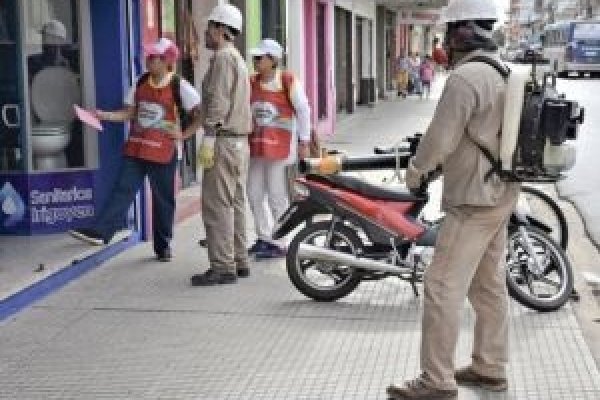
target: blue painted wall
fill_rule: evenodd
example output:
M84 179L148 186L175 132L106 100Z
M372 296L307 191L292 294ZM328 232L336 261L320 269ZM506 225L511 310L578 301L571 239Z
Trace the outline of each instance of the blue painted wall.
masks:
M132 1L133 37L134 41L133 56L134 60L133 65L129 65L128 43L129 38L126 0L90 0L96 95L96 108L104 110L113 110L120 109L123 105L123 100L130 86L129 77L131 67L137 75L141 67L139 54L141 49L140 32L140 5L138 0ZM126 128L123 124L105 123L105 130L99 135L99 168L96 172L96 180L97 206L100 210L109 199L122 161L122 148L126 135ZM145 210L141 209L142 215Z

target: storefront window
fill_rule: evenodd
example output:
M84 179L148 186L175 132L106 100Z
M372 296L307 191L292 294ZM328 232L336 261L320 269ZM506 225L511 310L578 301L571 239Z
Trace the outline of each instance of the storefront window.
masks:
M0 1L0 172L21 170L25 168L23 129L24 112L22 90L22 75L20 67L20 59L21 53L19 36L18 13L17 0Z
M29 89L30 121L31 133L29 137L34 170L54 170L83 167L84 163L83 130L82 125L74 119L73 104L81 104L82 95L80 61L80 47L78 2L74 0L42 0L29 2L26 12L26 58L27 82Z
M270 38L277 41L285 47L286 32L285 31L285 3L278 0L262 0L261 24L262 38Z
M161 26L162 36L170 39L176 42L176 23L175 0L161 0Z

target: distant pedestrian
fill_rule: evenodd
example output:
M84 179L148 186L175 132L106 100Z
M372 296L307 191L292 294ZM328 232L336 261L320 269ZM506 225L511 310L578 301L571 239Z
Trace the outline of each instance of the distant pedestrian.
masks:
M443 70L447 69L448 65L448 57L446 52L440 44L440 40L437 36L433 41L433 49L432 58L439 68Z
M397 92L399 97L407 98L409 84L410 78L410 63L409 59L405 50L402 50L400 55L396 61L396 76Z
M434 77L435 71L435 67L431 56L427 55L423 61L420 67L420 77L422 85L423 91L421 96L422 98L424 93L426 97L429 100L431 92L431 87Z
M289 205L287 167L298 160L309 156L311 136L309 103L305 93L298 80L291 72L279 69L283 54L283 49L279 43L271 39L263 39L258 47L250 51L256 72L251 78L251 105L254 124L254 128L249 140L251 155L247 191L249 202L254 218L257 240L249 250L257 259L272 258L285 256L286 250L272 239L273 222L283 215Z
M412 53L409 59L410 75L411 84L412 90L408 90L414 94L421 95L422 91L422 87L421 83L420 74L421 59L418 53Z

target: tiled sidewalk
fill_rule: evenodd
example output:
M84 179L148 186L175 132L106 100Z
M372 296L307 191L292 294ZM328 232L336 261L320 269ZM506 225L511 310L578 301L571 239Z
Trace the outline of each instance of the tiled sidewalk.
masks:
M0 399L385 399L385 385L415 376L418 366L421 306L408 285L391 278L384 281L362 284L352 296L335 303L316 303L303 297L288 283L283 260L253 264L253 275L237 285L213 288L191 288L187 278L207 263L205 252L194 243L200 236L200 219L195 217L177 228L176 259L170 265L151 261L151 246L142 245L126 252L41 302L0 325ZM512 304L510 392L500 395L462 389L459 399L600 399L600 376L570 307L548 314L539 314ZM470 350L471 313L465 307L465 322L458 350L459 365L467 362Z

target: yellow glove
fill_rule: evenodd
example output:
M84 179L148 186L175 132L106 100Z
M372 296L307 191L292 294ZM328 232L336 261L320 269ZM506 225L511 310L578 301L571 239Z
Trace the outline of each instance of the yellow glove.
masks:
M416 190L421 186L423 177L421 171L416 168L413 163L413 158L411 158L409 162L408 168L406 170L405 179L406 185L409 190Z
M201 144L197 154L197 160L198 164L202 166L205 169L211 169L214 165L214 145L215 137L204 136Z

